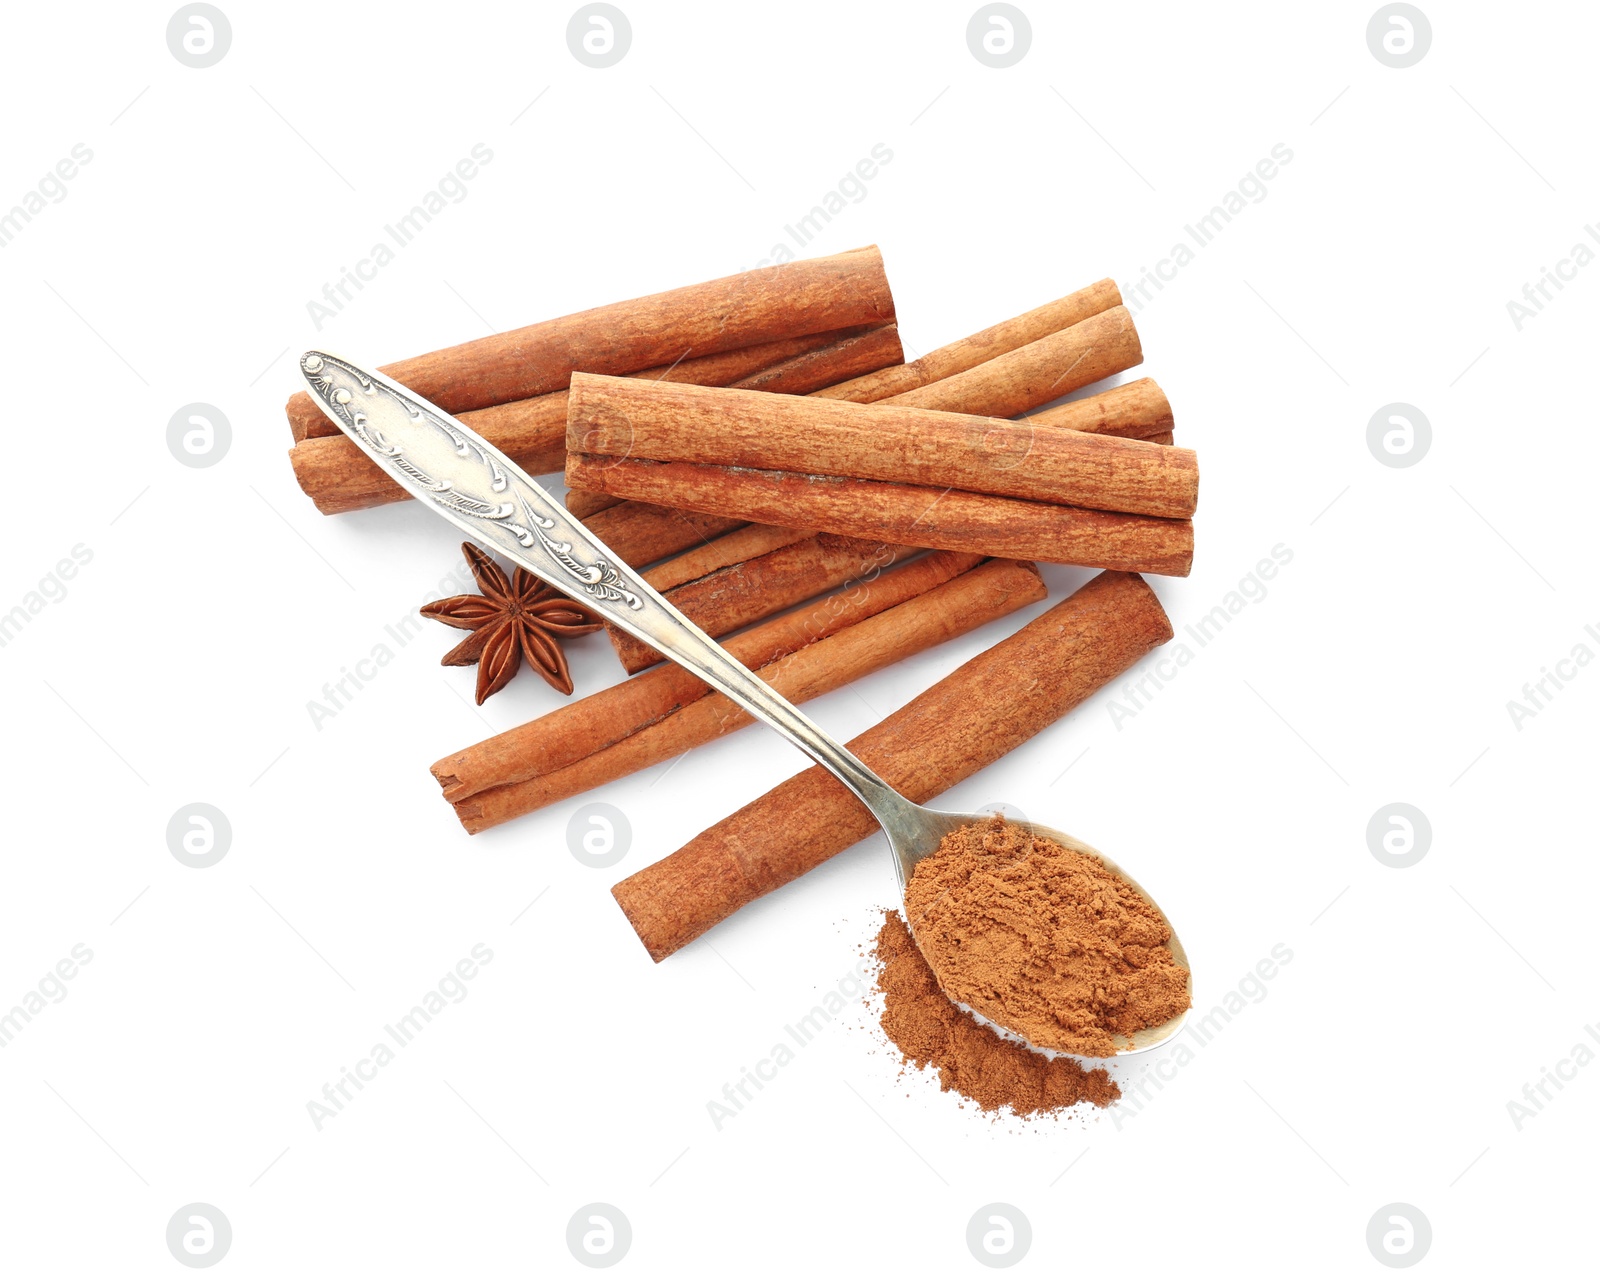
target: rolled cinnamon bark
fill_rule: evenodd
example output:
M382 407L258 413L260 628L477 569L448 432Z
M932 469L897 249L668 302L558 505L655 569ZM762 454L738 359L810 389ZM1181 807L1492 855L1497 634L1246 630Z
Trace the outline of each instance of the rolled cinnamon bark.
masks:
M1100 568L1186 576L1193 561L1193 530L1190 521L1084 509L966 492L859 479L715 466L568 455L567 481L574 487L765 524L811 528L866 539L880 538L910 545ZM622 504L597 516L623 514L632 504Z
M1123 303L1115 283L1107 278L1079 291L940 348L910 363L888 367L820 391L819 396L859 402L875 402L953 376Z
M1049 425L1117 436L1136 438L1169 445L1173 442L1171 407L1165 395L1153 379L1144 378L1068 404L1043 410L1027 418L1034 426ZM603 508L629 505L622 496L593 491L569 491L567 498L569 509L584 508L577 515L586 517ZM656 559L667 554L668 549L663 546Z
M732 387L769 393L799 395L808 394L836 383L842 374L852 374L862 368L880 368L903 360L903 350L897 325L890 324L859 333L845 334L828 343L768 365L733 382Z
M1153 379L1142 378L1088 397L1037 412L1025 418L1033 425L1065 428L1087 433L1155 441L1164 438L1169 445L1172 439L1173 413L1165 394Z
M846 581L869 577L915 554L919 549L822 533L712 572L670 590L666 598L690 620L713 637L723 635L816 596ZM645 642L612 626L607 631L625 670L632 674L663 661L663 656ZM771 535L775 528L759 527Z
M811 354L814 365L819 351L839 346L836 358L838 375L851 374L861 365L883 366L902 359L897 326L892 322L880 327L853 327L809 334L698 357L682 357L670 364L624 373L640 378L722 386L738 384L776 368L791 366ZM505 410L507 420L517 420L518 434L506 434L531 451L563 444L567 401L565 389L484 409L472 417L480 421L498 419L497 411ZM341 430L319 409L315 419L294 416L295 442L310 437L343 436ZM882 360L872 361L869 350L877 350ZM830 385L839 378L835 375L820 382ZM875 337L863 344L859 338Z
M695 549L690 550L666 562L643 571L641 576L659 591L665 593L730 566L755 559L815 536L815 531L772 526L750 525L728 532Z
M1149 587L1134 574L1102 574L1014 634L980 654L848 745L850 749L907 798L919 803L929 801L1040 732L1173 635L1170 623ZM652 958L659 962L756 899L794 879L879 829L871 814L832 775L814 765L695 837L685 847L615 885L612 893Z
M682 362L672 367L651 369L626 378L748 388L771 392L805 392L868 366L879 366L902 357L897 328L892 325L883 328L826 333ZM331 515L401 501L410 496L324 416L325 436L307 437L288 452L298 481L322 513ZM557 471L564 464L568 392L562 391L459 414L459 418L530 473Z
M874 246L828 257L800 260L600 307L486 337L381 367L383 372L448 412L456 413L546 394L565 387L572 372L580 368L619 374L671 364L688 353L698 356L824 331L893 321L896 313L879 251ZM320 411L303 391L291 397L287 408L298 438Z
M879 401L918 386L912 382L936 372L950 374L966 369L980 352L991 357L1012 350L1011 340L1039 340L1092 316L1115 309L1121 302L1114 285L1109 280L927 356L908 376L876 374L836 387L851 388L847 395L828 389L814 392L811 397L844 397L858 401ZM1167 436L1157 432L1147 440L1171 442L1171 407L1155 383L1147 379L1029 417L1033 420L1101 434L1146 437L1151 428L1166 428ZM955 378L960 382L944 398L944 408L970 414L984 410L983 403L1004 399L1005 394L996 390L1021 376L1031 377L1014 400L1038 404L1069 391L1058 378L1069 365L1051 360L1078 356L1057 344L1044 351L1019 348L1019 359L994 373ZM617 497L589 490L585 495L610 500ZM1134 363L1137 359L1137 335L1132 335ZM1121 339L1132 334L1131 321ZM1080 346L1083 332L1071 339Z
M855 624L758 669L758 674L791 702L802 703L1042 598L1046 592L1034 566L1024 562L990 561L935 589ZM709 693L658 721L585 758L545 776L511 786L499 786L453 804L464 826L473 833L655 764L751 723L751 718L721 694Z
M1132 317L1125 307L1117 306L961 373L894 397L898 405L1003 417L1019 414L1140 363L1143 355Z
M525 782L560 770L608 747L711 692L703 680L674 664L660 667L552 711L543 716L446 757L431 767L448 801L458 802L492 788ZM888 571L857 586L786 614L722 642L727 651L747 666L756 669L929 591L980 565L982 559L969 554L936 553Z
M635 567L649 564L677 552L708 544L717 537L745 525L743 519L664 506L646 501L629 500L584 519L584 524L601 537L624 562Z
M622 502L621 498L594 492L570 490L566 492L564 500L567 510L581 520L607 508L613 507Z
M1195 452L1045 423L928 410L891 403L866 404L580 374L570 388L568 451L588 456L664 461L869 479L1159 517L1188 518L1194 511L1199 484Z

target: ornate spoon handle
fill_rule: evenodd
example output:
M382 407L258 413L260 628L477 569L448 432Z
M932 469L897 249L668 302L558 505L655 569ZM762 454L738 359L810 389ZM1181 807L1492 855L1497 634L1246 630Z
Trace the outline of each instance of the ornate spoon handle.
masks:
M908 803L863 763L685 617L505 455L458 420L388 378L322 351L304 353L300 364L314 401L375 463L408 492L485 547L500 552L541 579L582 601L610 622L638 637L718 690L750 714L778 731L846 784L887 828Z

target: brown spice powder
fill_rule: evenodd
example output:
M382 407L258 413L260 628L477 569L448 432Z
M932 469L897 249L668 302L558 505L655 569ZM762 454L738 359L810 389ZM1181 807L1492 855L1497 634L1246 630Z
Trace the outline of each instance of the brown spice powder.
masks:
M881 1023L887 1036L908 1063L919 1069L932 1065L938 1072L942 1089L964 1095L989 1112L1008 1105L1017 1115L1052 1113L1083 1102L1102 1107L1121 1096L1118 1086L1103 1069L1086 1069L1069 1058L1050 1058L1003 1038L955 1006L940 988L901 915L887 910L874 947L880 966L877 985L885 997Z
M1190 1006L1189 975L1165 946L1173 934L1158 910L1096 858L1034 835L998 816L954 831L914 869L906 891L906 907L920 947L937 981L949 997L1040 1047L1080 1056L1113 1056L1118 1039L1174 1018Z

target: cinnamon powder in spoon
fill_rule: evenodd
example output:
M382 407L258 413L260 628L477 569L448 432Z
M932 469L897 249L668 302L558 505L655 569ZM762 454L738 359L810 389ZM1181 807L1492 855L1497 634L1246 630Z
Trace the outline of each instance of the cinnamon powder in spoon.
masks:
M1157 909L1096 858L1040 837L998 816L957 829L915 867L905 893L906 911L920 947L940 986L950 998L1044 1049L1084 1056L1112 1056L1137 1030L1167 1022L1190 1007L1189 976L1166 946L1173 933Z
M873 949L880 963L876 987L885 995L881 1021L885 1034L910 1066L937 1069L942 1089L968 1097L988 1112L1009 1106L1017 1115L1054 1113L1082 1102L1103 1107L1119 1097L1119 1088L1103 1069L1086 1069L1068 1057L1050 1058L1002 1037L959 1009L941 990L901 915L887 910Z

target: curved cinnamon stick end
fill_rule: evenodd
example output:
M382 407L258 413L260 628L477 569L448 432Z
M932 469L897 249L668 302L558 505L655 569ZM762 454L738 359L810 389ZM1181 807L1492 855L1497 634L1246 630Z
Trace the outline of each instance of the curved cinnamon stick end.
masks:
M1007 418L1030 410L1143 362L1142 345L1130 311L1120 304L964 371L893 397L897 405Z
M321 411L311 399L306 391L300 391L292 394L288 399L285 410L290 426L293 441L298 442L311 435L312 431L323 417Z
M449 805L458 817L463 828L471 835L499 824L496 820L488 819L478 802L473 798L469 798Z
M700 916L722 913L731 898L754 899L754 894L731 855L713 845L696 850L692 847L673 854L671 872L660 878L647 869L614 884L611 893L654 962L659 963L714 925L695 920Z
M860 402L875 402L916 389L960 373L1124 303L1115 282L1105 278L1081 290L936 349L911 363L874 372L816 392L816 396Z
M296 481L322 514L332 515L374 507L407 499L409 494L358 449L355 443L342 435L335 437L312 437L297 443L288 453Z
M623 502L621 496L614 496L585 491L569 490L565 497L565 504L568 511L581 520ZM558 471L565 466L564 441L562 462L556 466Z
M1153 378L1144 377L1085 398L1041 410L1025 418L1033 427L1050 426L1097 434L1155 441L1162 434L1170 435L1174 425L1172 408L1164 392Z
M430 766L430 771L441 786L444 797L451 802L455 802L455 793L459 791L463 784L455 769L458 756L452 755Z
M1117 628L1117 640L1134 653L1127 665L1172 639L1174 632L1170 619L1149 583L1139 573L1105 571L1088 582L1068 599L1077 602L1080 609L1096 608L1096 615L1109 628Z
M1178 543L1161 563L1152 565L1146 572L1172 577L1187 577L1192 569L1194 550L1194 534L1192 521L1173 522L1172 536Z

